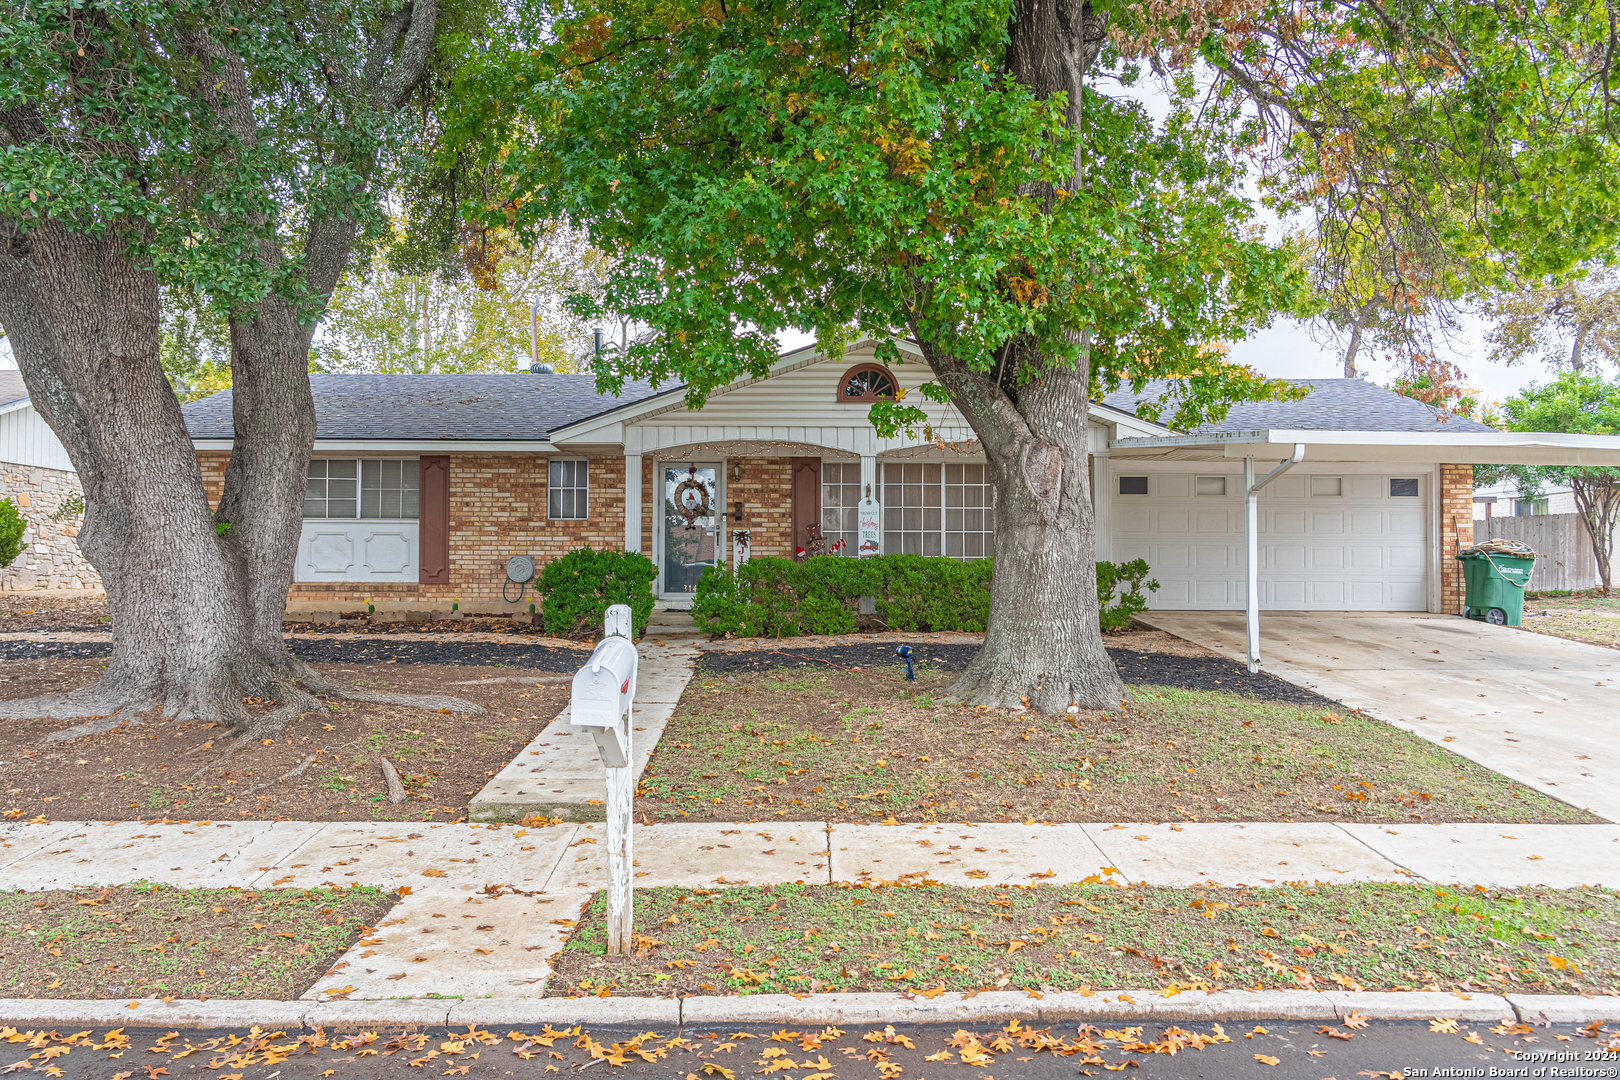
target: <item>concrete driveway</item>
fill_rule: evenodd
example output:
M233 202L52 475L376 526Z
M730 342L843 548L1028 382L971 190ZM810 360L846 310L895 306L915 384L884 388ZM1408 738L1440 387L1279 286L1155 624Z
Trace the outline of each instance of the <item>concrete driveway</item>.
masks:
M1416 734L1516 780L1613 821L1620 821L1620 651L1450 616L1370 613L1266 613L1261 615L1261 655L1264 670ZM1244 660L1244 618L1241 612L1151 611L1141 620L1240 662Z

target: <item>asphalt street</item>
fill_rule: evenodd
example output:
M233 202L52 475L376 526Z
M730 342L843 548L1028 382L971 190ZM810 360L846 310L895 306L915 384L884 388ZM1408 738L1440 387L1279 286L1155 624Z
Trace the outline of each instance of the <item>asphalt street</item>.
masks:
M1131 1080L1218 1078L1281 1080L1350 1080L1358 1077L1620 1077L1620 1027L1539 1026L1441 1021L1371 1021L1360 1031L1313 1021L1234 1021L1223 1023L1111 1025L1106 1029L1067 1023L1034 1030L1003 1025L851 1025L847 1030L747 1025L688 1030L557 1029L521 1024L474 1031L441 1028L346 1032L124 1029L120 1037L100 1028L80 1037L70 1028L47 1033L0 1027L0 1073L43 1073L55 1080L359 1080L438 1077L543 1078L596 1070L596 1075L727 1080L764 1074L784 1080L920 1080L1101 1077L1117 1071Z

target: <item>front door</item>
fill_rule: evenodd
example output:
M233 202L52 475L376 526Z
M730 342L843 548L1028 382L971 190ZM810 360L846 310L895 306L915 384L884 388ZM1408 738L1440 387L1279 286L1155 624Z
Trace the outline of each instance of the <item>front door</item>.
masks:
M723 555L717 542L717 529L721 518L718 464L688 463L662 464L663 514L662 551L660 561L661 595L672 599L693 594L703 573Z

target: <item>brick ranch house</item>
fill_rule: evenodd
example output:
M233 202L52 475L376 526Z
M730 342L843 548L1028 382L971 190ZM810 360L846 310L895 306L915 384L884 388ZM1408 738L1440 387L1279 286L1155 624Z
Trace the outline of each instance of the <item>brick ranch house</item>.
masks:
M659 566L658 593L665 606L686 606L703 570L745 542L748 556L795 556L818 529L826 548L846 556L856 551L856 504L868 493L881 504L881 550L974 559L995 551L994 501L979 445L957 410L911 395L930 415L919 437L879 438L866 419L872 400L928 381L929 370L914 346L901 344L907 362L888 368L874 361L873 341L861 341L834 360L807 348L783 355L766 378L739 380L692 412L680 388L630 383L618 397L599 395L589 374L312 375L318 422L290 613L354 610L369 598L381 612L407 610L526 612L504 572L509 557L532 554L538 564L581 545L643 551ZM1231 610L1246 604L1245 458L1258 480L1284 458L1296 462L1257 493L1253 538L1259 607L1276 610L1458 612L1462 595L1453 554L1473 541L1472 463L1487 461L1620 464L1620 438L1499 432L1465 419L1443 419L1423 404L1358 380L1322 379L1298 402L1239 405L1221 424L1182 434L1138 417L1133 395L1117 393L1094 405L1089 426L1100 559L1146 558L1163 588L1151 598L1156 608ZM217 497L233 439L229 391L184 406L184 414L212 497Z

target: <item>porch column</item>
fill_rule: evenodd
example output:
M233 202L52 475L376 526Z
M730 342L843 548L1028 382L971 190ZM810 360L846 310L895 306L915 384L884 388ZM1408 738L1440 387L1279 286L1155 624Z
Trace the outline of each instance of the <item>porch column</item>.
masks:
M860 470L861 498L878 498L877 459L875 455L863 454L860 459Z
M1110 460L1106 448L1091 455L1092 473L1092 500L1094 511L1094 548L1096 561L1111 561L1111 521L1112 485L1110 474Z
M627 449L624 458L624 550L628 552L641 552L642 544L642 456L639 449L632 453Z

